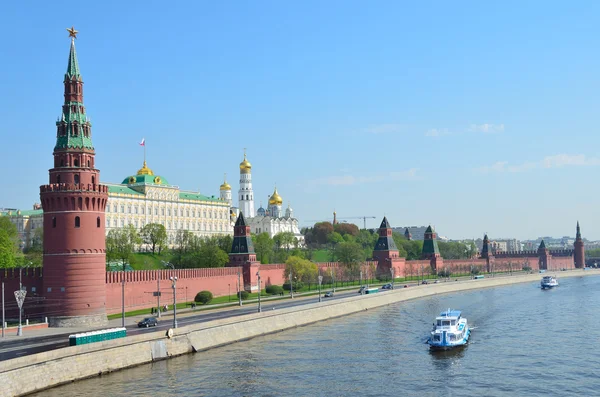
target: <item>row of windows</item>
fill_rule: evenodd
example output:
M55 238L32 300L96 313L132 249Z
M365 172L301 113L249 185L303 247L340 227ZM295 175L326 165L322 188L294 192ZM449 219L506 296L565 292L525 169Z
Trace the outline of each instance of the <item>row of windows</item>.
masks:
M187 226L186 230L207 231L225 231L226 227L222 224L217 225L207 224L193 223L187 222L187 224L183 222L176 223L175 221L172 225L170 221L166 223L163 221L159 223L167 228L167 230L178 229L182 229ZM128 220L122 219L118 220L116 219L112 219L112 227L125 227L125 225L133 225L137 228L141 228L145 226L145 221L132 220ZM106 222L106 226L107 228L111 227L111 219L107 217Z
M246 194L245 196L245 200L253 200L253 195L250 195ZM240 200L244 200L244 195L241 195L240 198Z
M81 226L81 220L79 216L76 216L74 220L74 227L76 228L80 228ZM54 217L52 219L52 227L55 228L57 227L57 219L58 218ZM101 223L100 217L97 217L96 223L96 227L100 229Z
M111 212L117 213L119 212L124 213L127 208L127 213L140 214L145 215L145 207L141 207L128 205L127 207L124 205L117 206L117 204L112 204L112 212L111 210L111 206L107 204L106 212ZM226 217L225 212L216 212L208 211L208 218L216 218L222 219ZM177 216L177 211L175 208L172 212L170 208L166 209L167 216ZM192 217L201 216L202 212L200 210L196 211L192 209L191 214ZM154 215L159 215L159 208L154 206ZM162 216L165 216L165 208L160 208L160 212ZM179 216L184 216L184 210L180 208L179 212ZM186 217L190 217L190 209L185 210ZM207 217L207 213L206 209L203 213L205 219ZM149 214L153 213L152 212L152 208L149 209Z

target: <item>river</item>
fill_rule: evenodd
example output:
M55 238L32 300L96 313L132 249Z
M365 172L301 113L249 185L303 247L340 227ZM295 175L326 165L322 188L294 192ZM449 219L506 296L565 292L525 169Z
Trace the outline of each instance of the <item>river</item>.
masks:
M162 396L378 396L583 396L600 395L600 381L596 373L600 365L600 356L596 350L600 345L600 276L559 278L560 286L552 290L541 290L538 282L442 295L404 302L199 353L146 365L51 389L37 394L50 397L101 396L105 397ZM436 315L447 308L460 309L473 329L469 346L457 351L432 353L424 343Z

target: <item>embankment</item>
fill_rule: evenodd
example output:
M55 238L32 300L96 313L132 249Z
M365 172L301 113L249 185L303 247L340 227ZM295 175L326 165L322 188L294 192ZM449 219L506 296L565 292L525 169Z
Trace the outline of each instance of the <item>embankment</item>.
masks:
M59 349L0 362L0 396L19 396L77 380L134 366L188 353L201 351L266 334L277 332L394 303L428 296L482 288L495 287L524 282L539 282L540 274L523 275L434 284L400 289L378 294L351 297L343 299L309 304L293 308L272 310L229 319L225 319L193 325L176 329L166 335L162 331L133 336L122 339ZM598 275L600 271L580 271L560 272L560 278L577 276Z

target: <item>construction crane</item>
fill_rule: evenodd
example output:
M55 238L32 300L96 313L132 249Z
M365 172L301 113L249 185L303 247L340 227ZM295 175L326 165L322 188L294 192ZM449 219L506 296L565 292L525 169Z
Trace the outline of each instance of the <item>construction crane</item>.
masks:
M362 219L363 221L364 229L366 229L366 220L369 219L376 219L376 217L374 216L360 216L356 217L343 217L337 218L336 216L337 221L343 221L355 219ZM307 220L304 222L320 222L327 221L332 222L329 220L325 220L322 219L318 220Z
M363 221L364 228L366 231L366 220L369 219L376 219L376 217L374 216L359 216L357 217L345 217L347 218L340 217L340 220L358 219L362 219Z

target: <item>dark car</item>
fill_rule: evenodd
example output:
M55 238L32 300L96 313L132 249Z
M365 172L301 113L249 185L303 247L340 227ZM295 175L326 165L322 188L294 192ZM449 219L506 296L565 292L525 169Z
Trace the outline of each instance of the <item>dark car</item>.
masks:
M382 289L384 289L388 290L392 289L392 284L390 283L386 284L385 283L382 287Z
M138 327L144 327L157 326L158 324L158 320L154 317L150 317L148 318L144 318L142 321L138 322Z
M428 284L428 281L427 280L423 280L421 284Z
M327 292L324 294L324 297L333 297L333 292L331 291Z

